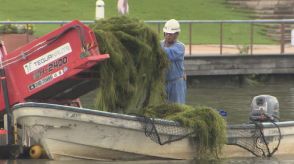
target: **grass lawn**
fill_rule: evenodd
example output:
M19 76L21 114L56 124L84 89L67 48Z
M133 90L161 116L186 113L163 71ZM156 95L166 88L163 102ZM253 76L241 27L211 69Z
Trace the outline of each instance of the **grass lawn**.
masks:
M138 18L142 20L165 20L173 18L180 20L243 20L248 18L245 14L235 11L224 4L226 0L129 0L130 12L130 16ZM0 21L5 21L9 20L14 21L20 20L24 21L33 20L71 20L75 19L82 20L93 20L95 16L95 4L96 0L15 0L0 0L1 7L0 12ZM215 24L195 24L192 31L193 37L192 43L205 44L219 43L219 25ZM250 26L246 24L224 24L224 44L248 44L249 40ZM117 0L104 0L105 4L105 15L107 18L118 15L116 7ZM59 26L57 25L36 25L36 35L41 36ZM270 39L259 34L260 27L256 27L254 38L254 43L262 44L273 43ZM180 39L181 40L186 43L188 42L188 25L182 25L182 31ZM153 29L158 29L154 25Z

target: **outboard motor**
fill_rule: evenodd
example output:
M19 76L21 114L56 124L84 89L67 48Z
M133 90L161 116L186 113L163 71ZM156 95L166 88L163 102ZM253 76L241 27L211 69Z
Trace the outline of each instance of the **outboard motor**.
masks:
M251 121L266 122L278 122L279 120L279 103L276 97L268 95L258 95L253 98L251 105L251 110L250 119Z

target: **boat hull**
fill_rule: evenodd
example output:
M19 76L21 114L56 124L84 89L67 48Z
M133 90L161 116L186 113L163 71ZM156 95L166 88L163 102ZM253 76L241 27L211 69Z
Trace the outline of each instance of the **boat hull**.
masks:
M15 106L14 111L14 120L18 127L19 141L21 145L28 146L35 144L41 144L44 148L50 159L76 158L102 160L137 160L160 159L193 159L199 157L196 151L197 149L191 138L187 137L178 141L163 145L158 144L145 135L144 129L142 127L142 122L138 121L138 117L120 114L90 110L51 104L31 103L26 103ZM252 153L236 145L236 139L242 137L250 137L250 135L245 136L235 132L242 130L252 131L252 125L248 126L239 125L228 128L228 143L225 145L221 155L223 157L243 157L254 156ZM290 155L294 154L294 122L287 122L280 126L282 138L279 148L274 155ZM267 135L276 135L276 128L264 128L268 130ZM174 126L174 122L168 121L164 126Z
M74 111L42 107L24 107L14 110L14 117L19 127L18 132L20 136L25 136L20 139L22 143L20 144L29 146L35 143L40 143L44 148L51 159L55 159L59 156L69 156L87 159L112 160L128 160L151 159L190 159L194 158L195 154L193 145L188 138L162 146L152 141L150 138L146 137L141 123L135 117L116 114L110 117L103 112L97 112L102 115L95 115L89 110L81 110L85 113L79 113L80 109L74 108L77 111Z

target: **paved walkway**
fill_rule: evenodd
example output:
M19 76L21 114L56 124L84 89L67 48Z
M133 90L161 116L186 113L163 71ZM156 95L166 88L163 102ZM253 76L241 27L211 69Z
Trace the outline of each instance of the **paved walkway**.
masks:
M220 55L220 45L192 45L191 50L191 54L194 55ZM252 55L256 55L273 54L281 54L281 46L279 45L253 45ZM223 45L222 51L222 55L240 55L240 52L243 52L244 56L246 54L251 54L251 51L249 46L227 45ZM288 44L284 46L284 54L293 54L294 56L294 46ZM186 48L185 50L187 55L189 56L190 52L190 46L186 44Z

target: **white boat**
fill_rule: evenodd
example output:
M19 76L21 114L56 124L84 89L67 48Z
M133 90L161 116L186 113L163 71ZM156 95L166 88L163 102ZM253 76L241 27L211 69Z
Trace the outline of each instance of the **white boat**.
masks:
M15 124L17 125L17 133L19 137L19 144L26 146L30 146L36 144L41 144L50 159L79 158L84 159L107 160L135 160L158 159L192 159L198 156L195 145L190 137L185 137L177 141L162 145L155 142L145 135L145 131L142 122L142 117L113 113L99 111L74 107L42 103L22 103L14 106L13 111ZM227 130L228 138L228 143L224 146L221 157L245 157L257 155L258 147L251 148L247 146L262 143L262 140L251 139L260 132L256 125L252 124L229 125ZM285 122L277 122L278 129L273 123L264 123L257 126L262 126L262 131L267 142L274 142L274 147L278 147L274 155L294 155L294 121L287 121ZM179 126L176 122L164 120L156 119L154 123L158 129L158 134L166 137L168 132L159 131L166 128L176 129L177 133L173 132L173 135L180 135L180 133L189 133L188 129Z

